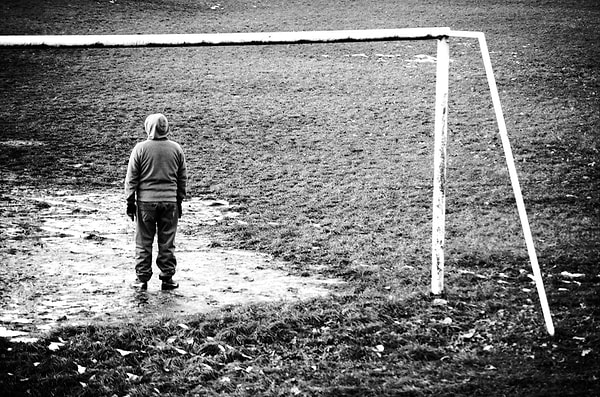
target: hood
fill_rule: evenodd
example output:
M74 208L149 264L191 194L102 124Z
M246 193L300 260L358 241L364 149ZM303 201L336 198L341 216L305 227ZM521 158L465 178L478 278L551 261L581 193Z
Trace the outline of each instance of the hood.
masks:
M162 114L158 113L156 114L152 114L147 117L145 121L145 130L148 136L148 139L153 140L166 138L169 133L169 126L167 118Z

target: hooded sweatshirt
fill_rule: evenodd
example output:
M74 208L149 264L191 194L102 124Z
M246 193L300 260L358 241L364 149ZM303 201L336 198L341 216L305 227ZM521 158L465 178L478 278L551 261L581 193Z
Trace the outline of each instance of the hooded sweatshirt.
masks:
M173 202L182 201L186 195L187 173L185 157L181 145L168 139L169 129L168 121L163 114L152 114L145 120L145 130L148 136L147 140L139 143L134 147L129 160L125 185L125 193L127 201L156 202Z

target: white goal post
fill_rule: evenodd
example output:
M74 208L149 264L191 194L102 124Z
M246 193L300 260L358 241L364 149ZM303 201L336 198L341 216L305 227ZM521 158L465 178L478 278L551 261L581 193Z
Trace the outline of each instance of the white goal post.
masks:
M435 295L442 294L444 287L444 249L445 227L446 177L446 152L448 135L449 49L449 37L474 38L478 39L509 173L527 248L548 333L554 336L554 329L519 182L503 115L485 36L482 32L454 31L447 27L426 28L318 31L198 34L153 34L131 35L17 35L0 36L0 47L43 48L57 47L94 48L216 46L331 43L418 40L437 40L436 92L434 134L434 174L433 187L431 292Z

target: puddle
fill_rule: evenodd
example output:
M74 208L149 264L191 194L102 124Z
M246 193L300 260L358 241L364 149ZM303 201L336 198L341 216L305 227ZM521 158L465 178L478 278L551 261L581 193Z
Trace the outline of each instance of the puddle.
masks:
M225 201L205 201L194 199L183 203L184 215L181 219L176 240L178 267L175 278L180 284L180 288L173 291L161 291L158 270L154 265L155 275L149 283L147 291L136 291L130 286L134 278L134 224L125 216L121 192L107 192L76 195L60 192L52 196L21 197L33 205L28 218L16 216L10 211L20 206L15 194L10 200L0 200L4 221L0 229L0 236L4 241L0 257L5 266L16 267L21 275L18 284L12 286L11 294L0 302L0 326L16 331L46 331L59 324L79 324L94 321L133 321L144 318L203 313L228 305L283 300L297 300L326 295L340 281L291 276L285 271L286 263L278 262L268 255L254 252L210 248L210 236L202 235L200 227L238 216Z

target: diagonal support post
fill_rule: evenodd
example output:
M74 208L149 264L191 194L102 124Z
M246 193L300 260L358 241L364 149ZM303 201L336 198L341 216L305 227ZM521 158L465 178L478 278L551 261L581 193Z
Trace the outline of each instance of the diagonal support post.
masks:
M491 60L485 36L483 32L467 32L453 31L450 36L457 37L469 37L478 39L491 95L500 135L503 146L506 162L522 228L531 265L546 327L548 334L553 336L555 331L547 299L532 235L519 182L514 159L508 135L499 95L492 67Z

